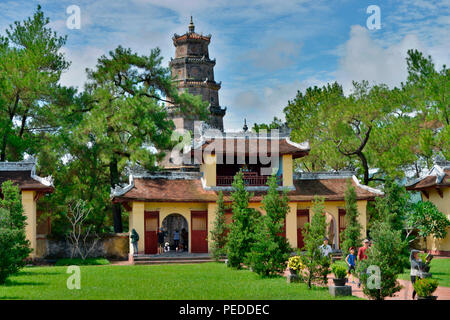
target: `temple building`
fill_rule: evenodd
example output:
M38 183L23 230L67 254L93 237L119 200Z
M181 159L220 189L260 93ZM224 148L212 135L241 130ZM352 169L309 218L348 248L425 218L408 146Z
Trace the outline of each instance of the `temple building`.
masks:
M215 61L209 58L208 47L211 37L195 33L192 17L188 32L180 36L175 34L173 41L176 48L175 58L170 63L173 78L179 90L201 95L204 101L209 101L211 114L206 129L212 127L220 130L215 132L194 128L194 119L182 117L176 114L176 105L169 106L169 111L177 128L189 129L193 132L200 132L200 136L194 136L191 148L182 155L182 163L163 163L163 169L156 173L149 173L137 168L129 175L129 185L114 189L111 196L113 202L122 204L129 212L129 230L135 229L143 240L138 243L139 254L149 255L158 253L157 230L161 227L166 233L165 241L174 249L174 231L181 232L187 236L185 247L190 253L208 253L211 247L209 234L212 229L216 215L218 192L223 191L226 204L231 202L232 183L235 174L242 169L246 187L253 195L249 205L264 214L261 201L268 189L266 183L271 174L276 174L280 191L286 189L289 197L289 212L286 218L284 234L293 248L303 248L302 228L311 218L311 209L315 196L324 197L330 243L335 250L340 248L340 232L345 229L345 193L348 179L356 189L358 210L360 214L360 222L363 227L362 236L366 235L367 217L367 203L382 194L380 191L360 184L353 172L326 173L294 173L294 160L308 155L310 150L308 142L296 143L290 140L289 132L264 136L248 131L247 125L241 133L224 133L223 122L225 109L220 107L218 92L221 85L214 80L214 69ZM130 260L134 260L135 253L130 241ZM231 223L232 211L227 212L227 223Z
M30 242L30 246L33 250L31 254L31 258L40 257L43 251L40 247L40 239L44 239L50 232L50 222L48 218L40 218L40 212L37 211L37 203L43 195L53 192L54 188L50 179L40 177L35 174L35 165L34 161L25 161L21 162L0 162L0 187L3 182L10 181L19 188L21 195L24 212L27 219L26 230L26 237ZM0 191L1 196L1 188Z
M418 191L421 193L422 201L429 201L436 205L437 209L442 212L450 219L450 162L440 164L438 163L433 166L429 173L412 182L412 183L407 186L407 190L414 191ZM427 237L426 244L422 242L421 245L434 254L450 256L450 228L448 228L447 236L443 239L436 239L431 236Z

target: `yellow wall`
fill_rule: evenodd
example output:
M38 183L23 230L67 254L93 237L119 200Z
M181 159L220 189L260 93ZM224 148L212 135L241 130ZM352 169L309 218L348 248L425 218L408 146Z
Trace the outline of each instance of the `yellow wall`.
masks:
M144 254L145 235L144 216L145 206L145 202L132 202L132 210L129 215L130 217L129 223L130 237L130 253L132 254L134 253L133 246L131 242L131 229L135 229L139 236L138 246L138 250L140 254Z
M26 237L30 242L30 247L34 250L30 255L31 259L36 257L37 240L36 239L36 203L35 199L36 191L22 191L22 203L24 211L26 218Z
M422 197L423 201L429 201L436 205L437 208L442 212L450 219L450 188L443 188L443 197L440 196L436 189L431 189L427 190L429 195L428 199L422 192ZM435 239L431 236L427 238L427 249L435 251L450 251L450 227L446 230L448 231L447 236L443 239Z
M292 155L283 155L282 158L283 178L283 186L293 186L293 160Z
M184 216L188 222L189 232L189 248L191 248L191 234L190 230L191 218L191 211L203 210L208 212L208 248L211 248L211 241L209 232L213 229L217 205L216 203L178 203L174 202L170 203L158 202L153 203L133 202L133 209L130 215L130 230L134 227L140 236L140 240L138 246L140 253L144 252L144 242L145 237L144 230L144 211L159 211L159 222L161 228L163 220L169 215L175 213ZM297 209L309 209L313 206L311 202L292 202L288 204L290 209L286 218L286 237L293 248L297 248ZM335 221L335 227L336 238L339 243L338 226L338 208L344 208L345 204L343 201L337 201L335 202L325 202L325 211L331 215ZM363 227L362 236L366 236L366 209L367 201L358 201L357 204L360 215L360 222ZM261 207L262 203L250 203L249 207L259 210L263 215L265 212ZM310 209L310 218L313 215ZM130 242L130 250L132 250L132 246Z
M203 175L203 180L204 178L207 187L216 186L216 158L215 154L206 154L205 152L204 157L204 162L201 164L200 169Z

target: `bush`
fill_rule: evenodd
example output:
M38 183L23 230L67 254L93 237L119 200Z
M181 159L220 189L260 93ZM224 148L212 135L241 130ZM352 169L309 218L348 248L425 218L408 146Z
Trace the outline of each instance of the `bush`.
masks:
M429 278L426 278L422 279L417 279L415 283L414 284L414 289L419 297L427 297L431 296L438 286L438 281L434 279Z
M302 262L305 266L305 279L310 289L313 283L322 284L327 284L327 276L329 272L330 258L323 256L320 248L326 233L326 229L327 225L325 215L323 198L315 197L312 209L313 215L310 223L305 223L304 234L304 247L305 253L301 257Z
M226 257L226 235L228 228L226 224L225 215L226 207L224 203L222 190L218 195L216 214L216 217L214 223L214 229L210 232L212 245L211 248L211 254L216 261L218 261Z
M233 221L230 225L230 230L227 236L227 242L225 247L227 252L228 266L234 268L240 269L246 258L255 240L255 228L260 225L259 219L260 221L261 214L256 210L248 207L249 200L253 195L245 190L242 171L240 171L234 178L233 185L233 192L231 193L233 216Z
M266 215L260 218L258 228L255 228L255 241L251 248L251 252L247 254L247 261L252 270L262 276L273 276L283 272L286 268L286 263L292 250L286 238L282 235L286 216L289 210L288 202L289 202L286 192L280 197L276 180L276 176L271 176L268 181L269 189L266 196L262 199L262 208L266 211Z
M292 256L294 257L290 257L288 261L288 268L293 270L297 273L303 269L304 269L304 266L301 261L301 257L299 256Z
M345 217L346 227L340 235L342 240L341 247L345 256L347 253L348 255L350 247L358 248L362 242L361 235L362 227L359 221L359 213L357 207L357 200L355 188L354 188L350 179L347 182L347 188L345 192L345 208L346 212Z
M89 258L82 260L84 259L76 258L72 259L66 258L68 259L59 259L55 264L55 266L62 266L79 265L77 266L84 265L108 265L110 264L109 260L108 260L104 258Z
M29 246L30 244L26 237L25 231L26 219L22 205L21 198L18 187L14 186L11 181L7 181L2 184L1 188L3 195L3 199L0 198L0 284L5 283L7 277L16 273L24 266L29 255L32 251Z
M331 267L331 269L334 274L336 279L341 279L345 278L347 274L347 270L346 268L342 266L337 264L333 264Z
M357 270L360 276L364 294L370 298L379 300L383 300L385 297L392 296L397 292L401 290L401 287L397 280L398 274L402 273L405 263L405 258L403 254L406 242L401 240L401 231L394 230L389 222L376 222L371 232L372 236L373 244L366 252L368 258L359 262ZM366 271L370 266L379 268L379 286L373 285L377 277L372 277Z

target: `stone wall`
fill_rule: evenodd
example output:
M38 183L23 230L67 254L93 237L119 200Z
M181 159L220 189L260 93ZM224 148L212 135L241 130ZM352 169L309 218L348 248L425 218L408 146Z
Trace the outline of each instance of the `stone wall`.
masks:
M110 259L128 259L129 247L129 237L128 233L123 233L119 234L103 235L91 252L89 256L92 257L102 257ZM38 236L37 239L36 258L49 259L70 258L73 247L69 241L65 240L48 239L44 236Z

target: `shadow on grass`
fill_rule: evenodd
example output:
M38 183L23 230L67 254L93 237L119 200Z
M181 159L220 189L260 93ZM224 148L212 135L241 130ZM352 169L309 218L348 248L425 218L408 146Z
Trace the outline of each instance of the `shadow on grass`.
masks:
M25 276L42 275L46 276L57 275L61 275L61 273L59 272L34 272L24 271L20 271L14 276Z
M20 286L25 286L29 285L32 286L37 285L35 286L47 285L47 283L41 282L28 282L26 281L22 282L8 279L3 285L0 285L1 288L1 286L5 287Z
M0 296L0 300L15 300L22 299L21 297L9 296Z

